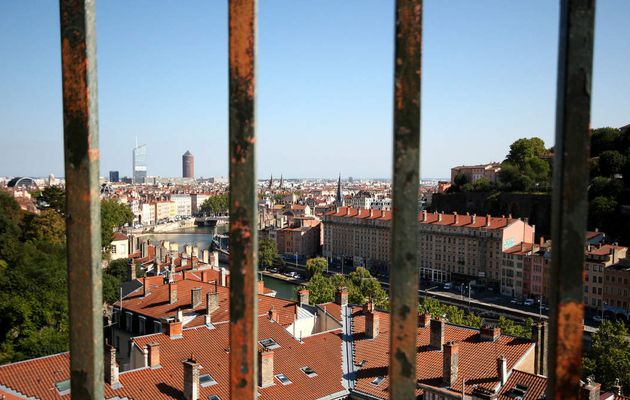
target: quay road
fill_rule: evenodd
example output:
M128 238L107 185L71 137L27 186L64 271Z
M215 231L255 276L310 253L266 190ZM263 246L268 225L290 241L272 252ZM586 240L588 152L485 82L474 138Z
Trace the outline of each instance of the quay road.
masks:
M418 298L424 298L428 297L436 299L445 304L452 305L474 312L478 314L485 319L490 320L496 320L501 316L519 321L523 321L527 318L531 318L536 321L541 320L548 321L548 316L544 314L487 302L449 292L418 289ZM305 265L297 264L290 262L286 262L286 268L305 273ZM294 279L286 277L280 274L274 274L266 273L273 276L295 284L302 284L304 281ZM599 330L595 327L584 324L584 332L590 334ZM384 290L389 291L389 282L378 279ZM337 273L340 271L329 271L328 274Z

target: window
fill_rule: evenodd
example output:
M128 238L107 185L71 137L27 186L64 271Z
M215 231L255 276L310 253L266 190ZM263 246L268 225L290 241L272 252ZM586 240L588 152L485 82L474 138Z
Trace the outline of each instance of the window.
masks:
M60 396L66 395L70 393L71 383L70 385L70 380L63 380L65 381L60 381L55 383L55 386Z
M380 385L380 384L385 378L381 376L377 376L372 382L371 380L371 384L376 386Z
M283 373L280 373L275 375L275 377L284 385L288 385L292 383Z
M146 327L146 317L142 316L139 316L138 325L139 334L142 335L146 334L145 333Z
M306 367L302 367L301 369L309 378L317 376L317 373L311 367L305 366Z
M130 332L132 331L132 313L130 312L126 312L126 318L125 325L125 329Z
M219 396L217 395L209 395L208 398L208 400L221 400Z
M210 386L218 384L217 383L217 382L212 376L208 374L204 374L199 377L199 382L201 387L206 387Z
M268 339L264 339L259 342L264 348L268 350L272 350L281 347L271 338L266 338Z

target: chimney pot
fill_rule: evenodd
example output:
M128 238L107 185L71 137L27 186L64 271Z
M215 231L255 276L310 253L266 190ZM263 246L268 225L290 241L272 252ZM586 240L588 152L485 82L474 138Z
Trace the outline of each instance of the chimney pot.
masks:
M148 366L152 369L158 368L160 365L160 352L159 343L157 342L152 342L147 344L148 354Z
M436 319L431 319L430 324L430 347L436 350L442 351L444 342L444 330L445 322L440 318Z
M450 342L444 345L443 360L443 383L449 387L453 387L458 377L459 345L455 342Z
M169 321L167 328L169 337L172 339L176 339L181 338L183 337L182 330L182 321L180 320L175 320L170 322Z
M264 388L270 386L274 384L274 352L271 350L263 350L258 352L258 374L259 386Z
M275 322L279 322L278 317L278 311L274 308L276 307L272 307L269 311L268 313L269 319L275 321Z
M335 303L341 306L346 306L348 303L348 291L346 287L340 287L336 289L335 297Z
M497 358L497 367L498 377L502 386L506 384L507 378L507 361L506 359L503 355Z
M177 283L174 282L170 282L169 285L169 304L173 304L177 302Z
M490 341L494 342L499 338L501 334L501 330L500 327L496 326L485 325L481 327L480 332L480 337L482 341Z
M585 385L581 387L581 394L580 396L581 400L600 400L601 384L594 381L592 377L588 377Z
M297 293L300 307L304 306L309 304L309 290L307 289L300 289Z
M119 368L118 364L116 360L116 348L106 343L104 349L104 362L105 378L104 376L105 383L109 384L113 389L120 387L119 376Z
M264 294L265 285L263 280L258 280L257 283L257 293L260 294Z
M365 329L366 337L370 339L374 339L379 335L380 331L380 315L374 311L373 304L372 306L370 301L367 312L365 315Z
M207 302L206 310L206 314L210 314L216 310L219 306L218 296L218 292L214 291L216 292L208 292L206 295L206 304Z
M184 373L184 398L187 400L199 400L199 373L200 365L192 357L183 361Z
M418 314L418 326L421 327L425 328L430 327L431 318L431 314L429 313L420 313L422 314Z
M143 297L145 297L150 294L150 290L148 278L144 277L143 280Z
M193 309L196 308L201 305L202 301L201 292L202 288L194 288L192 289L191 290L191 306Z

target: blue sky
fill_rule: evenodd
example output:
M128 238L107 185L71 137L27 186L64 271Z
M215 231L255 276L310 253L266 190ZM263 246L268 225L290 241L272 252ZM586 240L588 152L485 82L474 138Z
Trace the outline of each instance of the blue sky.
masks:
M260 0L258 50L258 176L333 177L338 174L357 177L391 177L392 106L394 1L376 0ZM103 0L97 2L97 37L101 175L116 169L123 175L131 174L131 151L136 139L148 145L149 175L174 176L181 175L181 155L188 149L195 155L197 176L227 175L227 1ZM559 2L548 0L509 1L425 0L422 106L422 152L421 173L422 177L446 177L452 165L503 160L509 144L519 137L541 136L548 145L553 145ZM51 0L0 1L0 175L63 175L59 26L58 4ZM630 32L627 28L630 0L598 0L596 25L592 115L592 126L620 126L630 123Z

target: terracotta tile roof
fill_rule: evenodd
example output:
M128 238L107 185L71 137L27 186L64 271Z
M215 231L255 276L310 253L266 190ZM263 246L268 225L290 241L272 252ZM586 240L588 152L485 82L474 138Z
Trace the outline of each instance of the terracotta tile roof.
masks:
M511 254L516 255L525 255L533 251L534 251L534 244L532 243L527 243L523 242L523 243L515 245L511 247L504 250L503 249L503 253Z
M182 360L192 355L202 367L200 374L210 374L218 384L199 388L200 400L214 394L219 395L223 399L229 399L229 355L226 351L229 347L229 323L215 324L215 329L199 328L184 330L182 339L172 340L164 334L156 334L135 338L134 342L140 349L150 342L158 342L160 346L160 367L155 369L143 368L120 373L121 388L115 390L105 384L105 398L127 398L136 400L181 399L183 390L183 371ZM259 339L272 338L281 346L274 350L274 374L282 373L293 383L283 386L277 379L272 387L258 388L260 399L271 400L302 399L318 399L337 392L343 392L341 361L341 330L305 337L302 343L293 338L284 328L262 316L258 321ZM14 391L45 400L52 399L69 399L70 395L60 396L54 387L55 382L69 379L69 353L0 366L0 384ZM318 376L309 377L299 369L306 366L313 368Z
M601 256L610 254L614 251L625 250L627 250L627 248L622 246L612 245L611 245L605 244L607 245L596 246L592 246L590 247L590 251L588 250L585 252L586 256L593 255Z
M176 280L177 286L177 302L169 305L169 286L162 277L149 277L150 294L143 298L143 288L141 287L133 292L123 300L123 310L132 312L157 319L176 316L178 308L185 314L198 313L197 317L191 320L186 326L192 327L205 324L204 314L207 304L206 293L214 293L215 287L214 283L206 283L188 278L189 272L186 280ZM266 315L273 306L278 312L278 322L284 326L291 325L296 311L296 302L264 295L258 295L258 309L259 315ZM229 287L216 286L219 296L219 307L211 314L212 322L229 321ZM191 292L192 288L202 288L201 304L195 308L191 308Z
M128 239L127 235L124 234L119 232L117 232L113 234L112 239L113 241L126 240Z
M499 384L496 364L496 358L502 355L506 357L508 370L512 369L519 360L535 346L528 340L506 336L502 336L494 342L480 340L478 330L445 324L444 342L454 341L459 343L459 369L458 378L453 388L461 393L462 378L466 379L466 393L471 394L473 385L494 389ZM374 339L367 339L365 335L365 317L361 308L354 307L353 311L354 363L360 363L363 359L368 361L358 372L355 390L383 399L388 398L389 380L387 376L389 360L389 323L390 317L388 313L378 312L380 319L380 334ZM443 362L443 353L429 348L430 328L419 327L417 341L419 350L416 357L418 382L424 384L442 388ZM371 383L378 376L386 378L377 386ZM419 388L416 395L423 394Z
M323 303L318 305L323 309L325 309L325 311L334 317L337 321L341 322L342 317L341 314L341 308L339 304L333 302L329 302L327 303Z
M517 370L513 370L512 373L499 393L498 400L514 400L514 396L510 395L517 384L527 388L525 395L521 400L540 400L541 395L545 393L547 386L547 378L543 376L528 373Z
M451 226L464 226L470 228L482 228L491 230L505 228L519 219L507 217L500 217L469 215L462 215L442 213L430 213L420 212L418 216L418 221L424 224ZM324 214L325 216L334 217L359 218L387 220L391 220L392 216L392 211L361 209L355 209L351 207L344 206Z

